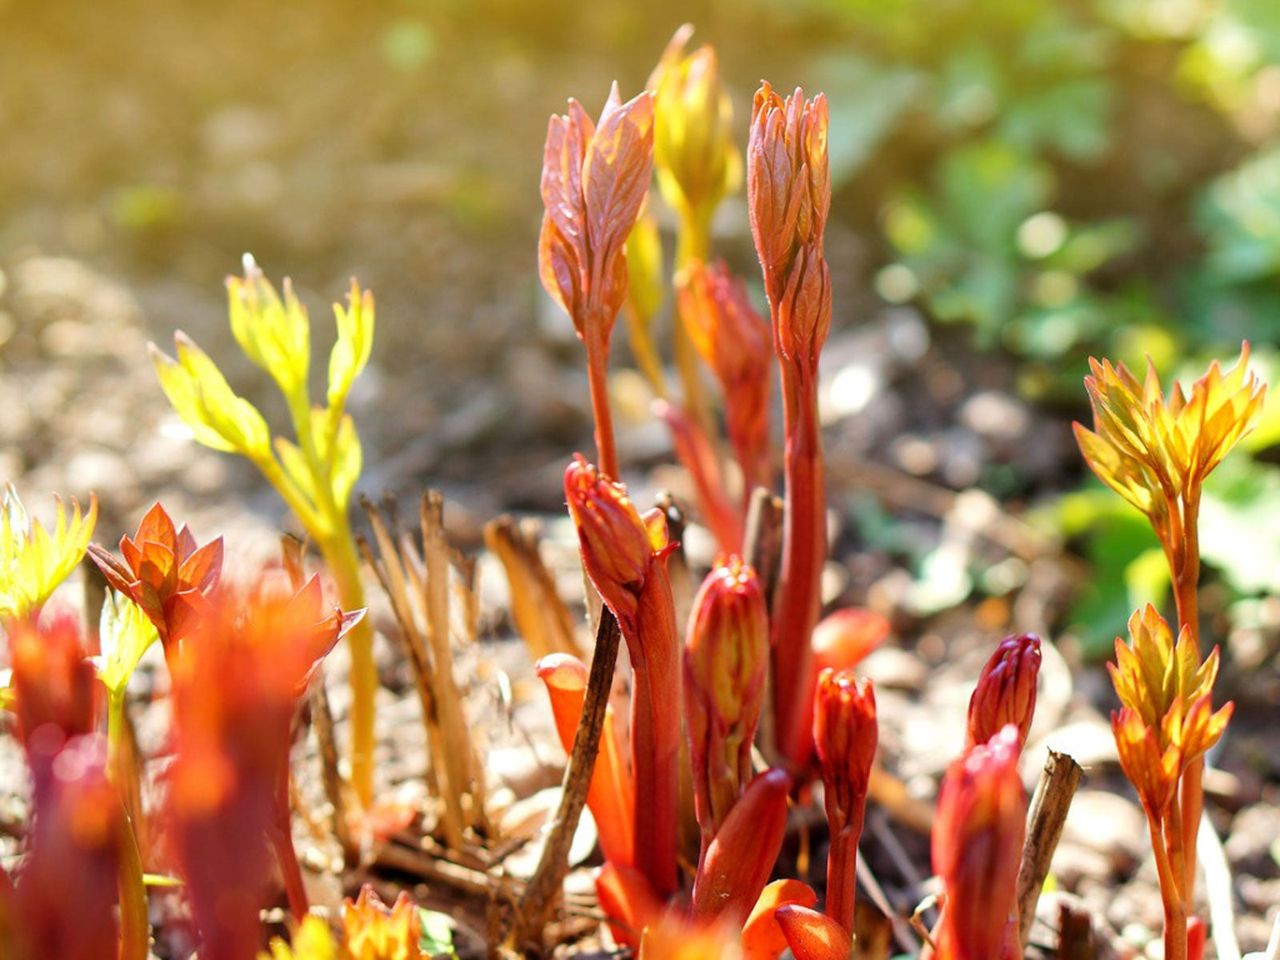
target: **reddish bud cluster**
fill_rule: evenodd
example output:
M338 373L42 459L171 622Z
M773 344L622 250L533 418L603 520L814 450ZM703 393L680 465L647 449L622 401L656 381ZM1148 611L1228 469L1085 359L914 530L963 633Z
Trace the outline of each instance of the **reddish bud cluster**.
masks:
M823 94L807 101L801 88L784 100L765 82L755 95L747 157L749 210L753 236L764 274L765 287L774 316L774 335L777 352L811 372L816 372L817 358L829 330L831 303L829 270L823 252L823 238L830 201L830 189L827 150L828 109Z
M220 537L199 547L188 527L177 528L161 504L156 503L143 518L133 537L122 536L119 546L123 561L96 544L88 546L88 552L112 587L138 605L155 626L165 650L166 658L172 662L175 647L196 622L221 576L222 541Z
M1020 746L1025 744L1034 714L1037 692L1037 682L1041 661L1041 641L1034 633L1007 637L1001 641L985 665L970 700L968 711L966 748L986 743L1008 723L1017 727Z
M703 583L695 599L684 650L685 710L693 772L695 809L705 849L728 816L751 775L751 748L763 701L768 658L768 622L763 589L756 571L738 556L720 557Z
M1017 768L1020 751L1019 729L1010 723L983 745L972 747L948 769L939 794L932 846L934 872L942 878L947 899L936 935L938 960L1013 960L1021 955L1017 948L1016 887L1025 831L1026 796Z

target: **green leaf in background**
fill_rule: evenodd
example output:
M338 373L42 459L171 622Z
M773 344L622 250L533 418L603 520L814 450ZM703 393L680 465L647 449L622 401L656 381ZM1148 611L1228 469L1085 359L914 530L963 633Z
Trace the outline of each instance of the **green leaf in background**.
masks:
M431 957L457 957L453 944L453 922L447 914L419 907L418 912L422 933L420 949Z
M1230 586L1244 594L1280 592L1280 468L1238 456L1226 459L1206 483L1200 518L1200 546L1203 560L1217 568Z
M815 68L819 81L815 86L827 93L831 119L828 137L828 148L831 181L836 188L852 179L871 156L922 88L924 79L918 72L908 68L883 64L860 56L833 54L820 59Z
M1049 511L1048 519L1068 537L1085 535L1089 537L1085 555L1091 564L1091 573L1070 610L1068 619L1086 657L1102 659L1110 655L1115 637L1123 634L1128 618L1133 610L1146 603L1161 605L1167 597L1169 584L1167 568L1161 547L1146 518L1120 500L1110 491L1099 486L1062 497Z

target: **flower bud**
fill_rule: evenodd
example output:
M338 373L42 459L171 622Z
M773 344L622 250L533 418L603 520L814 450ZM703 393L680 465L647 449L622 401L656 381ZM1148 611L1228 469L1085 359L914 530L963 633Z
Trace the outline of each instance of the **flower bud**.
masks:
M814 740L824 788L824 802L830 837L827 870L827 914L847 931L852 932L856 889L855 876L857 845L862 828L865 803L878 737L874 689L869 679L857 680L851 670L837 672L827 668L819 675L814 713Z
M1007 724L1013 724L1018 730L1020 747L1024 745L1033 717L1036 701L1038 675L1041 662L1040 638L1033 634L1021 634L1003 639L985 665L969 702L966 748L985 743Z
M654 91L655 136L654 157L659 186L668 203L685 218L707 223L720 200L737 186L741 176L742 160L733 143L732 106L722 85L715 50L707 44L688 54L684 51L693 29L686 25L677 30L650 79L649 88Z
M939 957L951 960L992 960L1009 957L1011 938L1016 941L1016 886L1025 832L1026 796L1017 768L1020 752L1018 728L1009 723L985 744L973 747L950 766L940 790L932 842L933 869L943 882L947 900L936 936Z
M539 242L540 273L546 291L566 310L583 340L608 341L613 322L626 297L627 277L624 248L639 212L651 178L653 138L653 105L651 93L643 93L622 105L615 84L597 126L576 101L570 100L568 114L550 118L544 156L541 190L546 210Z
M878 739L878 730L874 687L869 679L857 679L851 671L833 671L828 668L819 676L814 716L814 739L821 769L829 817L834 813L834 820L840 825L865 799Z
M610 479L578 456L566 469L564 482L567 504L578 533L583 564L589 577L606 603L625 628L636 622L638 598L650 569L655 551L666 546L665 524L656 521L648 525L631 502L624 486Z
M693 768L695 809L705 845L714 837L745 786L751 771L750 752L762 706L769 650L767 613L762 586L754 569L736 555L718 559L695 598L684 652L685 710Z
M828 110L824 95L806 101L802 88L784 100L765 82L754 98L747 158L747 188L752 233L764 272L766 292L776 310L791 283L794 263L799 248L810 244L819 258L830 199L827 147Z

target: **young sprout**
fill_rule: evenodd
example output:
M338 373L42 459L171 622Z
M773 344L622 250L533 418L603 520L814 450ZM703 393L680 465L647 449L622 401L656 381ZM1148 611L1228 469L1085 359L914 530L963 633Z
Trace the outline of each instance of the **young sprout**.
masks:
M96 544L89 544L88 553L112 588L134 602L154 627L164 647L167 660L172 660L184 634L197 622L220 578L223 552L222 537L199 547L186 524L178 530L161 504L157 503L145 515L133 537L122 536L119 546L123 561Z
M784 412L786 504L779 589L773 620L773 685L779 748L795 766L803 766L811 752L810 716L802 715L811 702L812 683L810 637L819 614L821 575L827 552L823 455L817 407L817 360L830 328L831 281L823 250L823 235L830 199L827 148L827 104L823 95L807 101L801 89L784 100L766 82L755 95L747 157L747 187L750 221L770 306L774 345L781 369Z
M1110 716L1122 768L1137 791L1147 817L1165 911L1165 956L1171 960L1186 960L1194 955L1188 950L1188 924L1193 915L1194 853L1202 802L1198 775L1204 754L1222 737L1233 710L1231 702L1213 712L1212 687L1217 675L1219 656L1216 645L1203 663L1190 629L1184 625L1175 641L1168 623L1149 605L1133 614L1129 622L1130 645L1116 638L1116 663L1107 665L1122 707Z
M1024 745L1033 719L1037 694L1037 681L1042 658L1040 638L1033 634L1009 636L1001 641L984 666L969 703L966 736L966 749L987 742L1009 723L1018 729L1020 747Z
M1091 375L1084 378L1094 415L1094 432L1077 423L1073 427L1084 459L1099 478L1147 516L1161 542L1173 577L1179 620L1199 640L1197 593L1199 562L1197 523L1203 482L1237 442L1252 429L1262 411L1266 388L1248 368L1249 344L1245 342L1236 365L1224 374L1215 360L1205 375L1192 384L1189 394L1176 381L1166 399L1151 361L1141 384L1124 365L1090 359Z
M719 557L695 598L684 650L684 708L692 765L695 813L699 824L704 854L744 790L751 774L751 748L763 704L768 657L768 619L763 589L756 571L737 556Z
M743 476L743 513L753 488L770 483L769 452L769 405L773 352L768 323L753 309L741 278L734 277L722 261L710 266L698 261L690 264L677 295L681 317L696 351L718 379L723 394L726 432Z
M662 897L676 891L677 813L681 718L681 672L673 598L666 560L674 546L669 543L664 515L655 509L642 517L628 497L625 488L579 457L569 464L563 481L569 511L577 529L582 561L588 577L617 620L635 671L631 708L631 753L636 795L634 826L636 839L635 864Z
M1021 960L1016 912L1016 886L1025 832L1026 796L1017 769L1020 750L1019 729L1010 723L984 744L972 747L947 770L938 798L937 817L932 836L933 871L944 881L945 901L935 938L938 960Z
M259 960L339 960L338 947L325 921L315 915L309 915L301 923L291 937L291 945L277 937L270 942L270 953L259 953Z
M292 597L263 592L245 599L222 594L180 650L172 669L175 761L169 772L168 815L174 851L197 926L203 938L200 955L208 960L237 960L255 954L259 935L259 901L271 872L270 846L274 848L295 918L301 921L308 909L289 828L288 767L291 726L298 703L320 661L361 616L325 608L316 579Z
M83 958L118 955L123 960L141 960L147 956L149 939L146 895L134 837L123 815L118 789L108 778L108 746L95 730L98 709L93 666L86 656L77 621L61 613L44 623L20 622L10 634L17 729L32 776L34 817L29 861L20 874L16 890L19 943L25 929L32 936L30 960L56 949L56 955ZM120 907L119 949L113 916L118 895Z
M540 186L545 209L539 242L540 275L546 291L569 315L586 350L598 456L603 470L612 478L619 475L607 389L607 371L610 339L614 322L626 299L628 282L625 248L646 195L651 174L653 143L653 97L646 92L622 105L615 84L598 122L594 124L578 102L570 99L568 114L550 117Z
M61 499L55 497L56 518L51 532L37 521L30 520L14 488L10 485L6 489L0 507L0 619L15 621L38 615L40 608L62 581L66 579L84 556L97 518L97 498L91 494L88 513L82 515L79 503L72 497L70 519Z
M360 960L429 960L420 948L421 926L417 907L403 890L390 910L369 885L365 883L354 902L348 898L344 902L342 916L345 954Z
M855 902L857 846L862 829L866 798L878 740L878 729L874 688L870 680L856 678L851 670L837 672L827 669L818 678L813 734L824 790L824 802L830 837L827 871L827 893L826 914L852 934Z
M160 383L176 413L188 425L197 441L216 450L238 453L251 461L278 492L317 545L335 581L342 606L347 610L365 607L359 562L348 514L350 496L361 471L362 453L354 422L345 407L352 385L370 358L375 321L374 299L353 281L346 306L333 305L338 335L329 356L325 406L313 407L308 387L310 361L310 321L287 279L281 296L249 255L245 255L244 276L227 278L231 330L246 356L270 375L284 396L297 442L271 435L265 420L251 403L234 392L211 358L182 333L175 334L176 357L171 358L152 345L152 358ZM374 697L378 681L372 656L372 625L362 621L350 633L352 699L351 782L363 807L369 808L373 798Z
M660 191L677 216L678 226L674 284L678 294L684 289L692 266L709 258L712 218L723 197L737 189L742 177L742 158L733 141L733 108L721 81L715 49L707 44L687 53L693 27L686 23L675 32L647 84L654 93L655 133L654 161ZM682 298L678 296L676 306L680 320L673 329L674 358L681 382L684 410L701 431L710 434L712 423Z

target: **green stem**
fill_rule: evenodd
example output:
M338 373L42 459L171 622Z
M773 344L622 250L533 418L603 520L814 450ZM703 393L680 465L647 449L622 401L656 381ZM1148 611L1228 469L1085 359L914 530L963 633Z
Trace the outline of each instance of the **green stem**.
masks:
M363 809L368 809L372 805L374 792L375 698L378 682L372 647L373 633L370 621L366 616L346 634L351 660L351 681L352 693L351 720L350 771L351 784ZM335 534L317 543L337 586L341 605L344 610L356 610L366 606L358 556L350 529L344 518L335 527Z
M115 786L120 805L121 826L119 839L120 855L117 878L120 907L120 960L147 960L150 947L150 933L147 895L144 880L144 871L133 822L123 798L126 767L124 749L124 691L111 690L108 699L108 774Z

